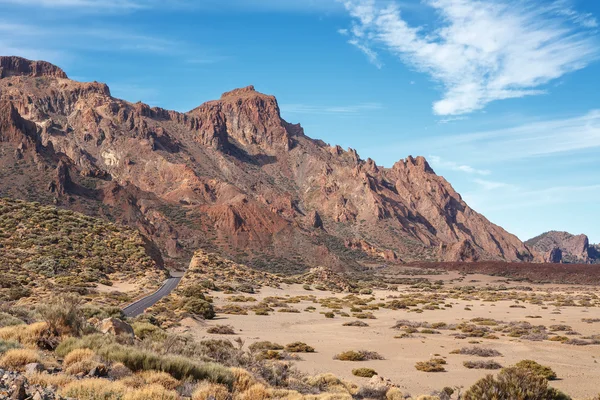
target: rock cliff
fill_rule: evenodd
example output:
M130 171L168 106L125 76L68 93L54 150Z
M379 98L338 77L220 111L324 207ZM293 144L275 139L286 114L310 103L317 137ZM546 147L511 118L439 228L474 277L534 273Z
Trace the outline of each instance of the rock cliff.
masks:
M446 180L435 173L423 157L408 157L385 169L370 159L362 160L354 149L345 150L306 136L301 126L282 120L277 100L250 87L233 90L188 112L181 113L113 98L106 84L70 81L64 72L51 64L12 57L0 57L0 194L50 203L135 226L159 244L168 263L184 263L197 248L217 251L255 266L282 272L302 270L322 264L339 269L358 267L361 261L420 261L529 260L533 257L523 242L470 208Z

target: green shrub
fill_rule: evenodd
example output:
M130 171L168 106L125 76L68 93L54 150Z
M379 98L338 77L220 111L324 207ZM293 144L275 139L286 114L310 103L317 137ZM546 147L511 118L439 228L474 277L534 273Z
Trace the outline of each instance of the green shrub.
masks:
M285 348L282 345L268 341L263 341L259 342L255 342L249 346L249 350L253 352L257 351L270 350L282 350Z
M65 294L52 299L40 306L38 310L42 318L47 325L49 331L53 336L75 335L79 335L84 328L85 322L80 306L83 300L78 296L70 294Z
M444 366L447 362L443 359L439 358L435 358L428 361L418 362L415 364L415 368L420 371L427 372L444 372L445 370Z
M352 374L359 377L363 377L370 378L378 374L377 373L376 371L370 368L358 368L352 370Z
M210 327L207 329L207 333L214 334L230 335L234 335L235 334L235 330L231 326L227 325L217 325L215 326Z
M20 348L22 346L17 342L0 340L0 356L9 350Z
M148 322L134 322L132 325L135 334L139 339L151 338L155 340L164 340L167 336L166 332L165 332L160 328Z
M356 361L377 360L381 360L385 359L382 356L375 352L362 350L358 351L354 351L349 351L343 352L334 356L334 359L342 361Z
M4 312L0 312L0 328L4 327L9 326L19 325L25 323L22 320L9 314Z
M536 375L544 378L548 380L554 380L558 378L556 374L551 368L542 365L532 360L523 360L514 365L517 367L528 371Z
M463 364L466 368L473 369L486 369L490 370L501 369L502 367L500 364L492 360L480 360L476 361L467 361L463 362Z
M495 379L493 375L488 375L477 382L464 394L463 400L477 400L486 399L509 400L517 399L524 400L570 400L570 397L555 389L549 387L546 379L527 370L522 368L514 367L503 369Z
M121 363L134 372L152 370L165 372L180 380L188 379L201 380L206 380L231 386L233 379L231 371L223 365L212 363L200 363L185 357L173 355L161 355L149 350L116 343L116 338L98 334L83 337L81 339L69 338L63 341L56 349L56 354L63 357L71 351L78 348L88 348L92 350L100 357L108 361Z
M285 346L285 350L290 353L311 353L315 352L315 349L305 343L301 342L295 342L288 344Z
M343 324L343 326L347 326L362 327L368 327L369 325L363 321L357 320L358 321L347 322Z
M205 319L213 319L216 315L212 304L205 300L198 298L193 298L184 303L183 309L188 312L202 317Z

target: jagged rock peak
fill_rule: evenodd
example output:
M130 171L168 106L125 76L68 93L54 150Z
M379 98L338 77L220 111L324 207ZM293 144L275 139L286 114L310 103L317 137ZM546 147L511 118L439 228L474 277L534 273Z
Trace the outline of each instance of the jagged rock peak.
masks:
M253 85L249 85L249 86L243 88L239 88L223 93L221 97L221 100L229 98L238 97L244 97L258 95L267 96L263 94L258 92Z
M68 78L65 72L60 68L46 61L34 61L15 56L0 56L0 79L13 76L27 76L38 77L47 76L57 78Z

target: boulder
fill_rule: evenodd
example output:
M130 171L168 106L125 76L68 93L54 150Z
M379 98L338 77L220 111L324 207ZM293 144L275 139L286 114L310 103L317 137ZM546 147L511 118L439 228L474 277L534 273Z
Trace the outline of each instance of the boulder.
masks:
M30 363L25 366L25 372L28 374L33 374L39 372L43 372L45 369L43 365L39 363Z
M125 335L133 337L135 336L133 328L128 324L118 319L114 318L107 318L102 320L100 324L99 329L102 333L107 334L111 334L117 336L121 335Z

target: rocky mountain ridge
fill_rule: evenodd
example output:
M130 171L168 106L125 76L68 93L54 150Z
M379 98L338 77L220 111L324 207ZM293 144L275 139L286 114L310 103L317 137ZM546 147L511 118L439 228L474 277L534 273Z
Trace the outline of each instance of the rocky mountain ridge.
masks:
M574 235L567 232L555 231L550 231L542 234L525 242L532 250L541 254L544 262L559 263L600 263L600 246L596 245L591 245L587 236L583 234L578 235Z
M13 57L0 57L0 195L50 203L134 226L158 244L168 265L185 264L196 248L216 251L254 266L278 272L293 272L323 264L338 269L359 267L359 263L424 261L531 260L533 255L521 241L470 208L444 178L436 174L423 157L406 157L389 168L378 166L372 159L362 160L355 150L333 146L306 136L302 127L282 120L276 98L259 93L251 86L225 93L219 100L209 101L184 114L113 98L107 85L97 82L85 83L69 80L61 69L50 64Z

